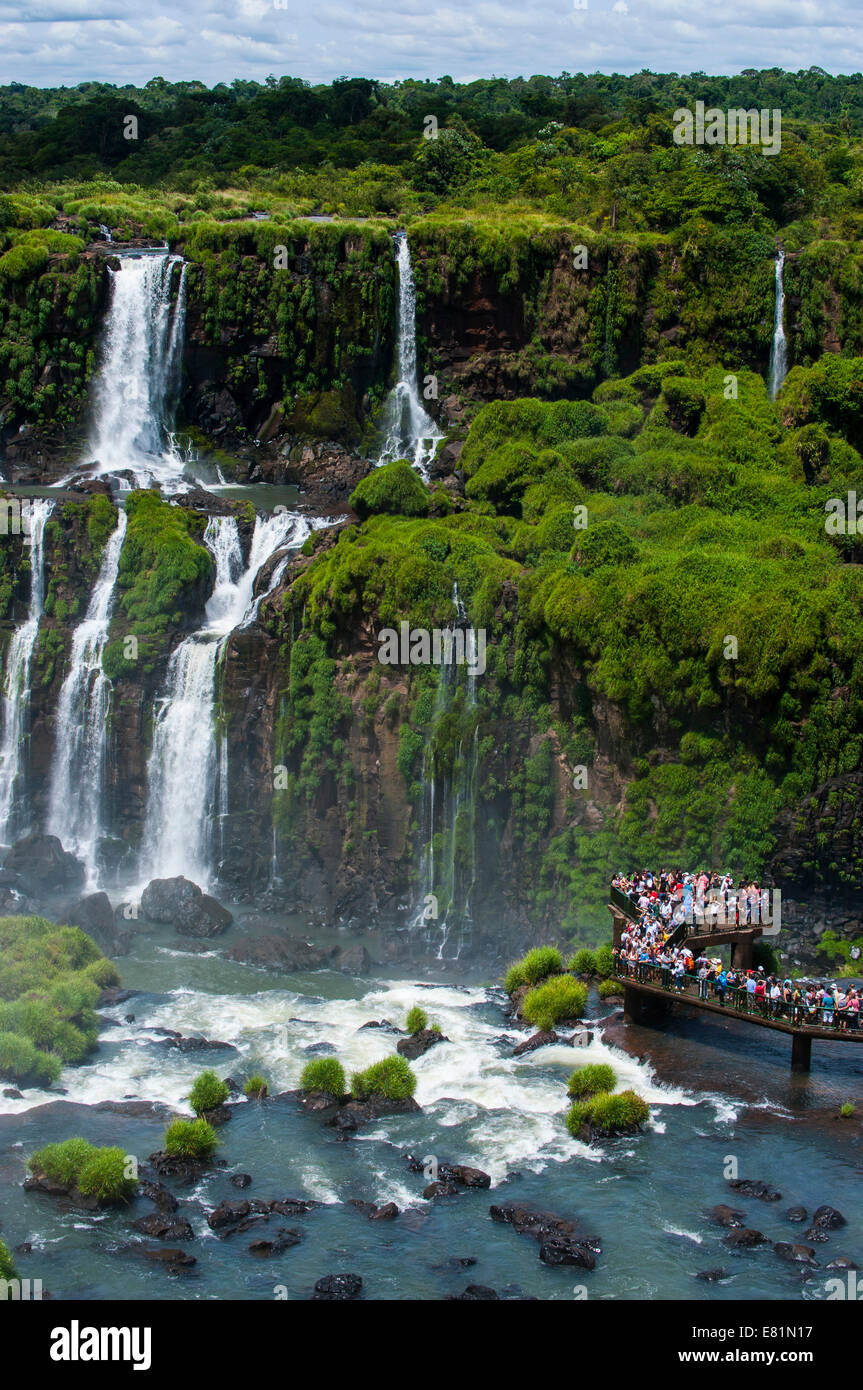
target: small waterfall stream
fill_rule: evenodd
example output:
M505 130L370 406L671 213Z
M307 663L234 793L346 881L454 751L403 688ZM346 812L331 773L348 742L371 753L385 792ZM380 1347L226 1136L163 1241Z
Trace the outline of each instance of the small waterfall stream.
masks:
M244 564L236 520L231 517L210 518L204 539L215 560L214 589L206 607L206 623L177 647L169 662L165 691L156 708L153 744L148 766L148 800L141 854L142 873L148 878L164 878L184 874L204 888L211 884L215 870L215 827L222 828L228 807L228 762L225 738L219 738L216 723L217 669L231 632L254 621L265 594L254 597L255 580L263 567L281 548L301 546L311 530L308 520L294 513L283 512L256 518L248 561ZM272 592L288 561L288 555L274 569L267 592Z
M61 689L55 721L56 731L47 831L59 837L65 849L76 853L85 862L89 887L95 885L95 856L102 830L103 777L106 747L110 684L102 668L102 657L107 639L121 552L127 524L126 512L120 509L115 530L106 545L100 569L85 618L74 630L67 674Z
M771 399L775 399L782 387L787 373L787 346L784 323L785 309L784 274L785 252L780 249L777 254L775 262L775 291L774 328L769 367L769 394Z
M27 830L26 817L21 808L20 781L25 772L31 688L30 674L44 603L44 530L54 508L54 502L36 499L27 503L28 533L27 538L30 548L30 594L27 618L14 632L7 651L2 688L2 726L0 730L0 841L5 843Z
M402 231L395 237L398 274L397 345L397 383L385 401L383 416L383 445L377 460L378 465L402 458L408 458L421 474L426 478L438 442L444 436L423 406L419 396L416 350L416 293L407 236Z

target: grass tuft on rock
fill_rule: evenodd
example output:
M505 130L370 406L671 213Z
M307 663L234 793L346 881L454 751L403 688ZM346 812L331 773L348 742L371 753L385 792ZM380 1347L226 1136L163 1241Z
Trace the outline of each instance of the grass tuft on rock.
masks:
M406 1100L413 1096L416 1086L416 1078L408 1062L400 1055L390 1055L361 1072L354 1073L351 1080L351 1090L354 1097L359 1100L363 1100L378 1096L394 1101Z
M580 1017L585 1007L587 999L587 987L569 975L561 975L550 979L527 994L521 1008L523 1018L541 1031L551 1031L558 1021Z

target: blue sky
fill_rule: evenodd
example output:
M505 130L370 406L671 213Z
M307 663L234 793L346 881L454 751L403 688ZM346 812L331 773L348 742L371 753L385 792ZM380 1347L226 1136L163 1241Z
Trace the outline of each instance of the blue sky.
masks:
M817 65L835 74L863 68L863 41L857 0L743 0L736 5L717 0L523 0L505 5L498 0L329 0L131 0L36 0L29 4L0 0L0 82L21 81L41 86L72 85L86 79L141 83L157 74L172 80L198 78L209 84L237 77L258 79L287 73L313 81L328 81L339 75L365 75L385 79L450 75L457 79L582 71L635 72L646 66L660 71L731 73L746 67L779 67L791 70Z

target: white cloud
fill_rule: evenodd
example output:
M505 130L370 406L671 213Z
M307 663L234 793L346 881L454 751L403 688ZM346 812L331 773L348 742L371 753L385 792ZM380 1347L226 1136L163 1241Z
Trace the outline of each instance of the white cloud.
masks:
M813 63L833 72L851 72L863 66L863 46L852 0L747 0L745 7L718 6L714 0L588 0L588 9L574 9L572 0L521 0L517 5L483 0L364 0L361 7L342 0L287 0L287 7L277 9L273 0L148 0L136 13L126 0L0 0L0 82L23 81L44 86L89 80L142 83L157 74L172 80L198 78L209 84L238 77L262 79L272 72L323 82L347 73L385 79L450 75L461 81L479 76L592 71L634 72L643 69L729 73L748 67L809 68Z

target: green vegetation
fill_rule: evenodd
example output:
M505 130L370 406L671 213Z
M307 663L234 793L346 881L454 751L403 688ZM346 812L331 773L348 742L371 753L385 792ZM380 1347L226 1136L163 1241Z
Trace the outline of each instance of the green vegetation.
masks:
M585 1126L593 1135L600 1136L630 1133L640 1128L649 1118L649 1107L645 1101L630 1089L616 1094L602 1092L590 1098L577 1101L571 1108L566 1117L567 1128L574 1137L580 1137Z
M165 1152L171 1156L206 1161L212 1156L219 1142L216 1132L206 1120L200 1118L193 1121L181 1119L173 1122L167 1129L165 1137Z
M309 1061L303 1069L300 1081L300 1088L305 1092L320 1091L338 1098L346 1094L347 1090L345 1071L340 1062L336 1058L324 1057Z
M568 974L549 979L545 984L533 989L526 995L521 1010L523 1017L541 1031L551 1031L559 1021L578 1018L582 1013L587 1001L587 987Z
M12 1254L4 1241L0 1238L0 1279L10 1281L18 1277Z
M428 1027L428 1017L424 1010L416 1005L409 1010L406 1020L406 1028L409 1034L413 1035L422 1031Z
M48 1145L33 1154L27 1164L33 1174L69 1188L76 1188L82 1195L96 1198L100 1204L109 1205L127 1201L133 1196L137 1188L137 1178L128 1176L128 1157L120 1147L97 1147L82 1138L72 1138L65 1141Z
M384 1058L361 1072L353 1073L351 1080L351 1092L355 1099L363 1100L379 1096L391 1101L402 1101L412 1097L416 1087L416 1078L408 1062L399 1055L392 1055Z
M47 1086L56 1081L64 1064L78 1063L96 1046L99 1022L94 1008L104 985L118 982L117 972L87 935L77 928L60 927L39 917L0 917L0 1076L19 1084Z
M559 974L563 968L561 953L556 947L537 947L528 952L522 960L509 967L505 977L504 988L507 993L512 994L514 990L525 984L536 985L550 976Z
M421 516L427 513L429 506L428 491L410 463L404 460L398 460L375 469L359 483L349 499L351 506L363 520L372 514L385 513L408 516Z
M600 999L606 999L612 997L620 996L623 991L623 985L613 977L612 979L603 979L598 986L598 994Z
M265 1099L268 1094L268 1082L264 1076L257 1073L247 1079L244 1085L244 1094L251 1099Z
M211 1070L206 1070L196 1078L190 1093L189 1100L192 1109L197 1116L201 1117L223 1105L229 1096L229 1087Z
M569 959L567 969L573 973L581 975L592 976L597 974L596 952L588 948L582 948Z
M575 1098L586 1099L602 1092L612 1092L617 1080L613 1067L606 1064L587 1064L573 1072L569 1079L568 1086L568 1095Z
M845 1102L841 1105L839 1113L842 1118L851 1118L854 1116L856 1108L853 1102Z

